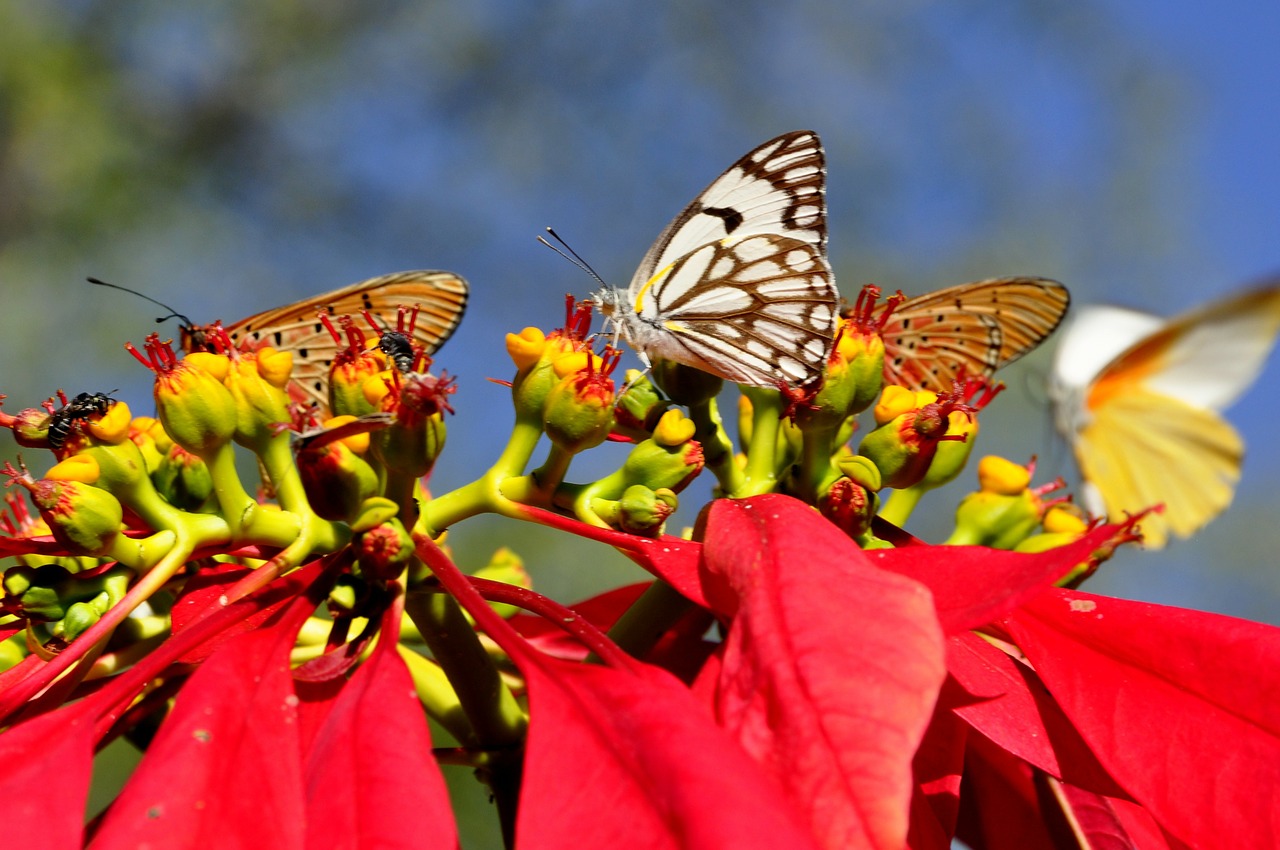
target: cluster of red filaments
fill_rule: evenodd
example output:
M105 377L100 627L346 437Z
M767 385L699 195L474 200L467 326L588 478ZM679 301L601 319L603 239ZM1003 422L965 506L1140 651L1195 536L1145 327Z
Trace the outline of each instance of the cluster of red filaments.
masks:
M880 334L892 313L906 300L906 296L900 291L888 297L882 306L878 303L883 290L874 285L866 285L859 293L853 306L845 309L842 316L861 333Z

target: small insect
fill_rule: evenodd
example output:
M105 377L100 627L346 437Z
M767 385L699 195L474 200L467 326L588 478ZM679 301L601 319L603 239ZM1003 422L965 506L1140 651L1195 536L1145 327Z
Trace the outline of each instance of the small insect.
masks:
M338 346L329 331L316 318L320 310L332 315L357 315L367 311L385 320L400 307L417 310L410 347L416 342L429 356L439 349L455 331L466 308L469 289L464 279L450 272L418 270L383 275L243 319L224 327L236 347L247 352L266 346L293 353L294 363L291 386L298 400L316 403L327 409L327 376ZM179 319L182 346L187 352L206 350L205 329L153 298L141 296L171 312L159 320ZM91 283L126 289L90 278Z
M404 373L412 372L416 357L413 342L409 335L399 331L387 329L380 332L378 347L396 367L397 371Z
M1090 307L1080 311L1066 330L1056 352L1050 385L1057 427L1071 443L1085 484L1081 493L1090 512L1117 520L1163 503L1164 512L1148 514L1140 523L1147 548L1162 548L1170 534L1187 538L1229 507L1240 474L1244 447L1240 436L1218 413L1236 400L1257 378L1280 331L1280 283L1273 284L1190 312L1170 320L1116 307Z
M75 398L50 414L47 438L50 446L56 450L61 449L69 438L74 427L91 416L105 414L116 402L105 393L79 393Z
M903 301L891 310L883 326L886 382L916 390L927 389L937 391L949 390L960 376L988 376L1033 350L1059 326L1071 302L1067 289L1053 280L1030 277L995 278L954 286ZM878 311L883 316L886 305Z
M826 255L825 157L818 135L810 131L793 131L761 144L726 170L662 231L635 273L627 290L605 286L592 296L596 306L648 366L651 359L666 359L689 365L738 383L765 387L809 385L820 377L832 345L837 319L838 296Z

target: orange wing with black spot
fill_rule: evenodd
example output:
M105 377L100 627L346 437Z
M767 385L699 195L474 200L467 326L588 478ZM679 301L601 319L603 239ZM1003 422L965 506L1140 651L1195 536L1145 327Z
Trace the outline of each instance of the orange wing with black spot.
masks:
M1013 277L984 280L952 287L907 300L890 313L883 330L886 382L914 389L948 390L960 376L988 376L1034 349L1058 327L1070 303L1068 290L1057 282L1043 278Z

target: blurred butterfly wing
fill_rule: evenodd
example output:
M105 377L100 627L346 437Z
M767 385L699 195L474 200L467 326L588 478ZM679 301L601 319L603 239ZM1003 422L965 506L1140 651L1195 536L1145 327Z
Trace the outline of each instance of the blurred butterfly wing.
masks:
M1189 405L1165 395L1135 387L1130 392L1114 397L1094 412L1093 419L1079 431L1073 445L1085 485L1086 508L1115 522L1161 503L1164 512L1148 514L1141 522L1145 546L1156 549L1164 546L1170 534L1186 538L1209 522L1230 505L1243 458L1243 442L1231 426L1213 411Z
M290 388L295 400L318 403L327 408L327 382L329 370L338 347L328 330L317 320L317 312L323 310L330 315L350 315L354 317L367 309L394 328L398 307L419 308L413 336L429 355L438 350L455 330L466 307L469 286L462 278L449 272L417 270L388 274L252 316L227 327L232 342L243 350L255 350L267 345L294 353L294 366Z
M1135 383L1198 407L1221 410L1233 403L1255 380L1262 369L1280 331L1280 286L1269 286L1181 315L1127 348L1099 372L1088 392L1086 404L1091 412L1112 397L1126 393Z
M632 303L655 274L701 246L729 237L741 238L764 234L782 235L813 245L826 256L825 156L818 135L810 131L793 131L764 143L741 158L711 184L663 230L638 267L628 290Z
M902 302L890 315L883 328L886 382L914 389L949 390L953 382L963 374L988 376L1034 349L1059 325L1071 301L1065 287L1049 279L1017 277L992 279L947 288Z

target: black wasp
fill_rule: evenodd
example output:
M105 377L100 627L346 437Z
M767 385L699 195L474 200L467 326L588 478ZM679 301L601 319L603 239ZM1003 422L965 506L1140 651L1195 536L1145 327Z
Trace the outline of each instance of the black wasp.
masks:
M103 393L80 393L72 400L51 414L47 439L53 450L61 449L70 435L73 425L96 414L106 414L116 401Z
M405 333L388 329L380 332L379 348L395 366L400 373L408 373L412 371L416 358L413 339Z

